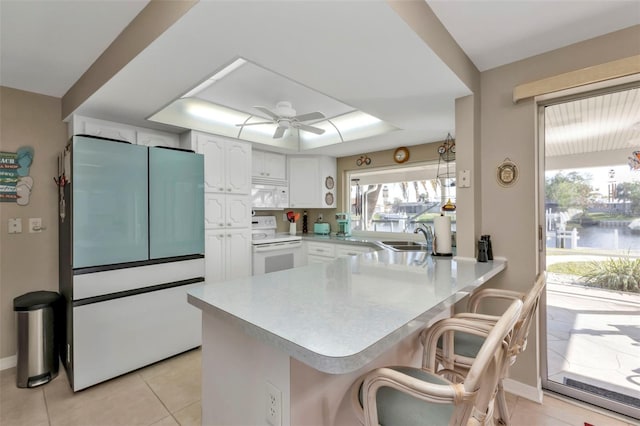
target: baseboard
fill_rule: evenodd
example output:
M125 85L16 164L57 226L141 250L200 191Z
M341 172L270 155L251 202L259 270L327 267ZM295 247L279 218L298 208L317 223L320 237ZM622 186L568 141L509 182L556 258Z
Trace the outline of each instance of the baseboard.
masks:
M508 378L503 381L505 391L515 395L538 403L542 403L543 395L540 378L538 378L537 387L531 386L515 380Z
M0 371L11 368L15 367L17 363L17 355L13 355L13 356L6 357L0 359Z

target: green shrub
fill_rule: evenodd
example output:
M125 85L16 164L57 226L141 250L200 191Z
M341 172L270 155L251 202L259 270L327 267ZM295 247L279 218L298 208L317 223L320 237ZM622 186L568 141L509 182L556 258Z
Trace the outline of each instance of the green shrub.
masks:
M595 261L591 262L591 269L584 272L585 283L590 286L628 292L636 292L640 293L640 259L635 259L624 257L618 258L611 258L605 261Z

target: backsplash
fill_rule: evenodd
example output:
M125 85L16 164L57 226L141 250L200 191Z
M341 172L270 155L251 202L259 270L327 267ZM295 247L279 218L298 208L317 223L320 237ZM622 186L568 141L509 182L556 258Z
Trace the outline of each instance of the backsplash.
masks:
M337 209L291 209L268 211L258 211L255 215L275 215L277 223L277 232L289 232L289 222L284 217L287 211L293 211L300 214L300 218L296 223L297 233L302 233L302 222L303 210L307 211L309 233L313 233L313 224L321 214L324 219L321 221L330 223L331 232L335 233L337 229L337 224L335 216Z

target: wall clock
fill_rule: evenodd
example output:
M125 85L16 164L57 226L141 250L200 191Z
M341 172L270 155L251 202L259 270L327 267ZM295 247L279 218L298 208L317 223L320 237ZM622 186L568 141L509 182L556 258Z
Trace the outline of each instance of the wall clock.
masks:
M402 163L406 162L409 158L410 154L409 155L409 150L405 147L400 147L395 150L393 157L395 162L398 163Z

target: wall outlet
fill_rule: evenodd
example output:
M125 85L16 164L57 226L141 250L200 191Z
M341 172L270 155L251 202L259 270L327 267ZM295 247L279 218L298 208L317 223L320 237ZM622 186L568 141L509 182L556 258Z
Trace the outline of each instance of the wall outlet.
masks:
M324 214L320 213L319 212L317 220L318 222L322 222L323 220L323 215Z
M282 392L267 380L265 390L265 418L268 423L273 426L281 426L282 422L281 410L282 410Z
M20 218L10 218L8 221L8 233L10 234L14 234L21 233L22 231L22 219Z

